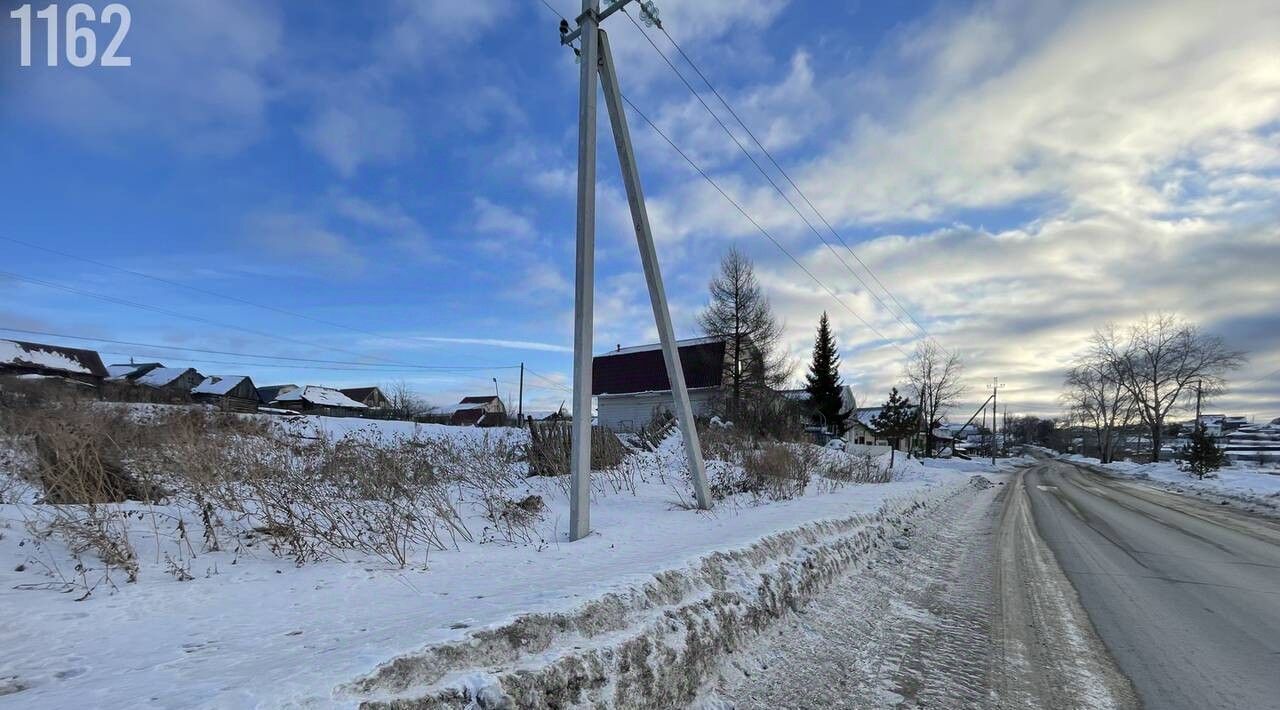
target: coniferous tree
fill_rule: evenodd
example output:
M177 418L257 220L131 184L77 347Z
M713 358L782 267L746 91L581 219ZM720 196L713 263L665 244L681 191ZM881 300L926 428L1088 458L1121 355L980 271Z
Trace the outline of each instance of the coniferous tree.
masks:
M883 404L880 412L869 422L878 435L890 441L892 445L890 469L893 467L896 450L902 439L911 437L919 428L919 412L917 407L911 405L909 401L900 395L896 387L894 387L887 401Z
M781 342L782 329L756 277L751 259L733 247L721 260L720 271L709 284L711 302L696 318L705 335L723 338L726 344L725 367L725 380L731 416L738 417L744 400L761 391L782 386L791 377L792 369Z
M852 412L844 411L844 403L841 397L841 385L839 371L839 357L835 340L830 328L827 314L824 312L820 319L812 358L806 378L805 390L809 395L811 405L814 411L820 414L828 427L834 434L841 435L848 430L847 420Z
M1197 426L1191 438L1191 444L1186 451L1186 457L1191 471L1202 479L1207 474L1220 468L1225 459L1225 454L1216 444L1213 438L1204 431L1203 427Z

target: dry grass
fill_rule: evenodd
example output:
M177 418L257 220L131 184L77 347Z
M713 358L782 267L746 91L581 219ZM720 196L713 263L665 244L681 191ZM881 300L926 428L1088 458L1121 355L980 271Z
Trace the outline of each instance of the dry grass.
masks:
M529 474L535 476L561 476L569 474L572 443L572 422L542 422L533 424L529 429L530 437L528 452ZM626 450L615 434L601 427L592 427L591 453L593 470L602 470L619 466L626 454Z
M339 439L291 437L264 419L175 406L142 410L87 401L9 398L0 402L0 435L20 449L32 449L35 463L22 473L41 494L34 503L21 506L34 549L56 539L71 554L75 570L59 569L52 554L43 556L51 577L64 586L91 592L101 584L136 580L139 572L135 537L149 527L156 537L156 558L176 580L191 579L191 559L202 553L263 548L299 564L348 556L375 557L400 567L463 541L530 543L545 509L540 498L521 493L527 470L522 449L501 436L415 440L357 433ZM468 519L484 520L479 537L468 528ZM188 536L189 530L202 548L198 553Z

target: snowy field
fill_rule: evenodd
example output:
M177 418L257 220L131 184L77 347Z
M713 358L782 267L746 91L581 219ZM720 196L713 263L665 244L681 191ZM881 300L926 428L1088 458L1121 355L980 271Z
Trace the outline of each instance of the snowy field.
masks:
M28 708L103 707L327 707L344 705L333 690L398 655L508 622L520 613L569 610L609 592L641 585L659 571L684 567L713 551L744 547L768 534L816 521L875 511L888 501L958 484L974 473L994 472L984 462L930 462L929 467L899 458L892 483L835 485L815 480L802 497L774 502L739 494L722 501L710 513L687 510L688 489L678 437L670 437L654 452L643 452L626 485L598 485L592 508L592 535L576 543L567 542L568 504L559 479L528 478L513 495L540 495L547 508L527 540L512 541L478 533L486 522L470 511L474 540L456 541L445 550L418 551L404 568L378 557L351 553L302 565L270 550L266 541L223 540L218 551L201 544L201 521L182 510L161 505L125 504L134 514L127 523L140 566L136 582L117 577L85 596L81 587L64 590L58 579L76 576L76 561L55 536L37 541L26 525L36 507L30 493L0 506L0 704ZM528 434L519 430L487 430L301 416L284 423L297 438L340 437L362 428L382 437L421 440L444 437L523 442ZM2 469L16 459L0 455L0 478L14 479Z
M1250 506L1256 506L1265 512L1280 512L1280 469L1242 465L1226 466L1203 479L1199 479L1189 471L1181 470L1176 462L1167 461L1154 464L1141 464L1125 461L1102 465L1097 460L1077 455L1069 455L1063 458L1085 464L1113 475L1151 482L1163 488L1179 492L1188 491L1201 495L1217 496Z

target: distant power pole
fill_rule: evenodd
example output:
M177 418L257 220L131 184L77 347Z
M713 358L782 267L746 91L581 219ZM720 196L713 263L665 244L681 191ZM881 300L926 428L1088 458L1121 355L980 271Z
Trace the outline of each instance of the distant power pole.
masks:
M524 425L523 410L522 406L523 400L524 364L522 361L520 364L519 384L518 391L518 418L517 422L520 427Z
M1196 405L1194 430L1198 433L1202 433L1203 429L1201 414L1202 390L1202 380L1198 380L1196 388Z
M581 40L576 51L581 59L575 298L573 413L571 457L570 540L579 540L590 532L589 520L592 376L594 248L597 79L601 79L622 174L675 407L675 412L683 437L698 507L709 510L711 503L698 436L676 342L616 72L606 33L598 27L603 19L636 0L618 0L601 12L598 0L583 0L577 28L571 31L567 20L560 24L561 43L570 47L575 40ZM660 24L652 0L638 2L642 19L647 24Z
M998 399L998 390L1005 385L999 384L999 377L993 377L993 381L991 386L992 392L992 441L991 458L993 467L996 463L996 457L998 441L997 425Z

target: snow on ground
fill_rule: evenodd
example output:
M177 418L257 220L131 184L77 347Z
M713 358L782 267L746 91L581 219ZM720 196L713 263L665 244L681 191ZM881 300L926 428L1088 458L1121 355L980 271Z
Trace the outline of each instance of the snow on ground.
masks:
M458 639L478 628L499 626L523 612L568 610L607 592L643 583L661 570L680 568L715 550L743 547L771 533L815 521L874 511L891 499L953 484L992 467L978 462L906 462L899 458L900 480L884 484L856 485L782 502L724 501L712 512L693 512L676 504L686 493L673 458L654 457L672 469L650 472L630 491L594 495L591 536L575 543L567 542L568 504L557 480L528 479L531 490L546 499L549 510L532 544L462 543L457 550L434 552L407 569L394 568L376 558L327 561L299 567L257 545L240 552L203 552L197 532L186 560L194 580L180 581L167 570L161 551L175 549L167 532L155 533L155 517L140 516L130 524L142 570L135 584L118 579L115 591L101 585L91 596L22 587L50 581L38 560L59 559L50 539L37 552L23 522L30 509L10 504L0 506L0 701L26 708L99 707L328 707L340 704L331 691L396 656L435 643ZM523 437L520 430L485 430L338 418L300 417L279 421L299 436L338 435L365 428L385 436ZM139 511L158 510L161 529L174 523L162 516L175 511L137 504ZM184 521L193 531L199 521Z
M1256 505L1274 511L1280 511L1280 469L1258 467L1239 464L1225 467L1203 479L1199 479L1188 471L1179 469L1177 462L1165 461L1153 464L1141 464L1127 461L1099 464L1097 460L1077 455L1069 455L1065 458L1114 475L1152 482L1160 487L1177 491L1189 490L1201 495L1217 496L1248 505Z

